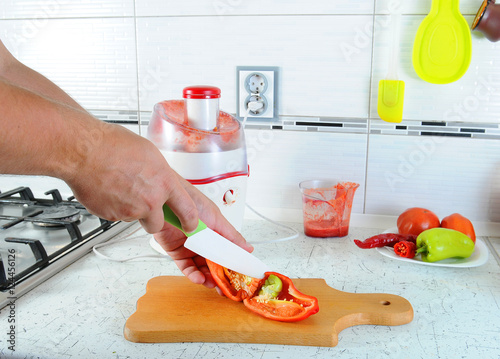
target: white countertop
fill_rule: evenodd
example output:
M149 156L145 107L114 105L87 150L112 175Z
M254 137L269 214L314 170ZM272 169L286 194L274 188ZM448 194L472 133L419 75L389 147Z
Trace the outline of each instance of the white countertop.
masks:
M255 245L255 254L276 270L292 278L324 278L331 287L342 291L360 293L387 293L399 295L409 300L415 310L412 323L400 326L383 326L365 325L348 328L340 333L338 345L332 348L323 347L212 343L183 343L141 344L129 342L122 336L126 319L135 312L137 300L144 294L147 281L153 277L163 275L182 275L173 262L168 259L144 259L121 263L101 259L92 253L84 257L16 301L12 311L7 307L0 311L0 357L4 358L205 358L362 358L500 358L500 264L491 252L485 265L473 268L452 268L434 267L398 261L383 256L375 250L362 250L354 245L353 239L363 239L382 232L374 228L351 228L349 236L342 238L315 239L303 236L301 223L287 223L301 232L299 239ZM143 254L156 254L149 245L150 236L136 225L119 236L128 240L102 248L102 252L113 257L128 257ZM290 235L286 230L260 220L246 220L242 233L251 242L276 239ZM15 353L8 349L9 316L15 320ZM500 253L500 238L482 237L485 242Z

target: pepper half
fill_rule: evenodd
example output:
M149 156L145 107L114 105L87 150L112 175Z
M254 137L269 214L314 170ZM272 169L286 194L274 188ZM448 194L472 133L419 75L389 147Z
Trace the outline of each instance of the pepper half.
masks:
M274 272L267 272L265 275L265 280L258 294L243 300L245 306L255 313L267 318L279 321L288 322L293 322L303 320L319 311L319 307L317 298L312 296L306 295L297 290L291 279L281 274ZM279 286L275 285L277 281L281 282ZM270 285L273 289L268 289ZM276 291L276 287L281 287Z
M259 288L262 280L241 274L221 266L218 264L206 259L207 265L211 273L211 274L218 286L225 296L235 301L241 301L253 295Z
M317 298L301 293L294 285L291 279L281 274L274 272L266 272L263 279L253 278L225 268L207 259L207 264L213 278L225 296L235 301L243 301L244 305L251 311L264 317L278 321L289 322L293 322L303 320L319 311L319 307Z

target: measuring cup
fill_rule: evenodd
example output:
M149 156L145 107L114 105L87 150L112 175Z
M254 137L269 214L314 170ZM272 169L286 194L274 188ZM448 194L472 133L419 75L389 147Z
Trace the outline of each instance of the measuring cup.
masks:
M308 180L300 183L299 187L302 193L304 229L304 233L308 236L313 237L343 237L348 235L350 218L353 198L356 190L360 185L352 182L341 182L334 180Z

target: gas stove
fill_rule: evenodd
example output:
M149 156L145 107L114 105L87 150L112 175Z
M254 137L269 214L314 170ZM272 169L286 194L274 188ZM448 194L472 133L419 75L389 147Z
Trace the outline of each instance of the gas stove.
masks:
M29 187L20 187L12 190L0 193L0 309L12 302L39 284L52 276L92 250L94 245L107 241L133 224L119 221L113 222L99 218L91 214L78 202L72 196L64 201L58 189L53 189L45 192L46 198L36 198Z

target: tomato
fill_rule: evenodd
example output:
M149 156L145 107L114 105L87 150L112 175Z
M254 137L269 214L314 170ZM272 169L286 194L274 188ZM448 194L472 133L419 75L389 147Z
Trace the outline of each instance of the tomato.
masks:
M473 226L470 220L458 213L454 213L442 219L441 223L441 227L456 230L465 234L470 237L475 244L476 238L475 231Z
M440 222L438 216L433 212L429 210L422 208L417 207L413 207L408 209L401 213L397 220L397 225L399 234L410 234L418 236L422 232L425 230L438 227L440 226Z

